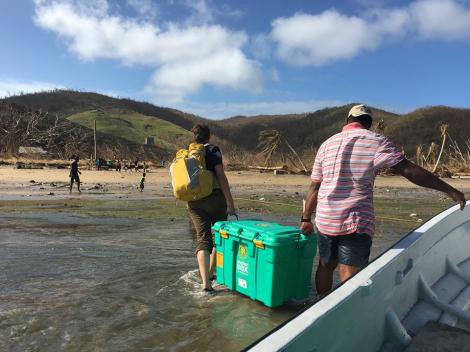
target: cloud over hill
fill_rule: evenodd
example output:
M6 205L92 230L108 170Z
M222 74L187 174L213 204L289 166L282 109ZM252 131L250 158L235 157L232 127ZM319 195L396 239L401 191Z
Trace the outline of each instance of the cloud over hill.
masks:
M183 23L161 21L157 24L145 18L131 18L112 12L107 0L93 1L60 1L36 0L35 22L39 26L54 32L64 39L69 50L83 60L108 59L118 60L127 65L140 65L153 67L155 71L144 91L149 94L173 102L181 101L186 95L197 92L202 86L207 85L256 91L261 88L261 74L259 63L248 58L242 49L247 42L247 35L242 31L233 31L223 26L210 23L208 17L199 24L193 20ZM201 6L196 6L202 15L209 16ZM149 6L144 3L139 6Z

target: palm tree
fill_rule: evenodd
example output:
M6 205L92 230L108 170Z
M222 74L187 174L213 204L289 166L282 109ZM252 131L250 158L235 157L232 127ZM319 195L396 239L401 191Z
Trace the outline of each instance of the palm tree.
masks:
M307 172L307 170L304 164L298 154L283 135L277 130L264 130L259 132L258 143L259 141L258 147L261 148L261 154L265 156L265 164L267 165L269 161L276 152L280 151L281 145L285 144L295 156L300 163L304 171Z

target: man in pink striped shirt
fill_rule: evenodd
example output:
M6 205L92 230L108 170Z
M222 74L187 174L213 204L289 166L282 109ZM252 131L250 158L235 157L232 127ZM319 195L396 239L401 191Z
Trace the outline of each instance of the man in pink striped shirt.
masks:
M465 195L452 187L429 172L407 160L387 137L369 131L372 124L372 111L366 106L361 104L352 107L342 131L326 140L319 148L313 167L311 178L312 182L308 193L300 229L305 233L310 233L314 230L311 221L312 212L316 209L315 223L319 233L318 244L320 260L315 279L318 294L324 294L332 288L332 276L337 265L342 283L356 273L368 263L375 226L375 220L373 204L373 189L375 176L380 169L391 168L417 185L441 191L445 193L455 201L460 203L461 209L465 206Z

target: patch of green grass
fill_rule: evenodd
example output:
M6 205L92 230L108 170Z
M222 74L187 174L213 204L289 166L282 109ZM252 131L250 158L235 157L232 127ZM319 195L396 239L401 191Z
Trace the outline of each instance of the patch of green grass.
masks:
M420 219L424 222L428 220L435 215L455 204L450 200L440 200L437 196L432 198L416 199L401 199L379 198L374 199L374 202L377 218L393 218L411 221L414 221ZM416 217L410 217L410 214L416 214ZM416 221L417 225L420 222Z
M255 198L251 199L247 197L243 198L235 198L236 205L239 210L247 212L266 213L284 215L301 215L302 209L302 197L298 196L281 196L275 197L269 196L264 198L263 196L264 200L260 200L259 198Z
M96 110L92 110L70 115L67 119L92 129L96 119L97 127L97 131L126 139L143 145L147 136L155 136L156 145L164 149L173 150L187 144L191 136L190 132L174 124L156 117L143 115L135 112L118 110L109 111Z
M70 213L84 216L141 219L180 219L187 216L186 202L176 202L172 199L147 199L143 200L127 199L102 200L98 199L74 199L50 200L15 200L3 201L0 206L0 212L5 213L29 212L34 213ZM402 226L408 228L414 228L454 204L448 200L443 201L436 198L421 199L403 199L375 198L376 221L396 226ZM236 206L241 212L290 216L300 216L302 211L302 199L301 195L287 196L270 196L261 201L257 198L235 198ZM417 217L409 217L413 212Z
M407 222L419 224L418 218L424 222L428 220L433 216L453 205L452 201L448 200L442 200L436 196L435 198L409 199L375 198L374 203L376 214L378 220L384 220L387 222ZM302 198L300 195L296 196L287 196L265 197L262 201L258 198L249 199L248 197L235 199L237 207L241 210L251 212L280 214L287 215L300 215L302 211ZM414 213L417 217L409 217Z

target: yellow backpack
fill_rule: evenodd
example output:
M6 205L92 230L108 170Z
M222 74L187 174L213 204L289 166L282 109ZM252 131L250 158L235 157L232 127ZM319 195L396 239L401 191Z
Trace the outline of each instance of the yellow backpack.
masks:
M205 158L205 148L203 144L193 143L189 145L188 150L184 149L178 151L174 160L170 167L170 171L174 195L177 199L185 201L192 201L201 199L210 195L213 190L214 176L211 171L206 169Z

